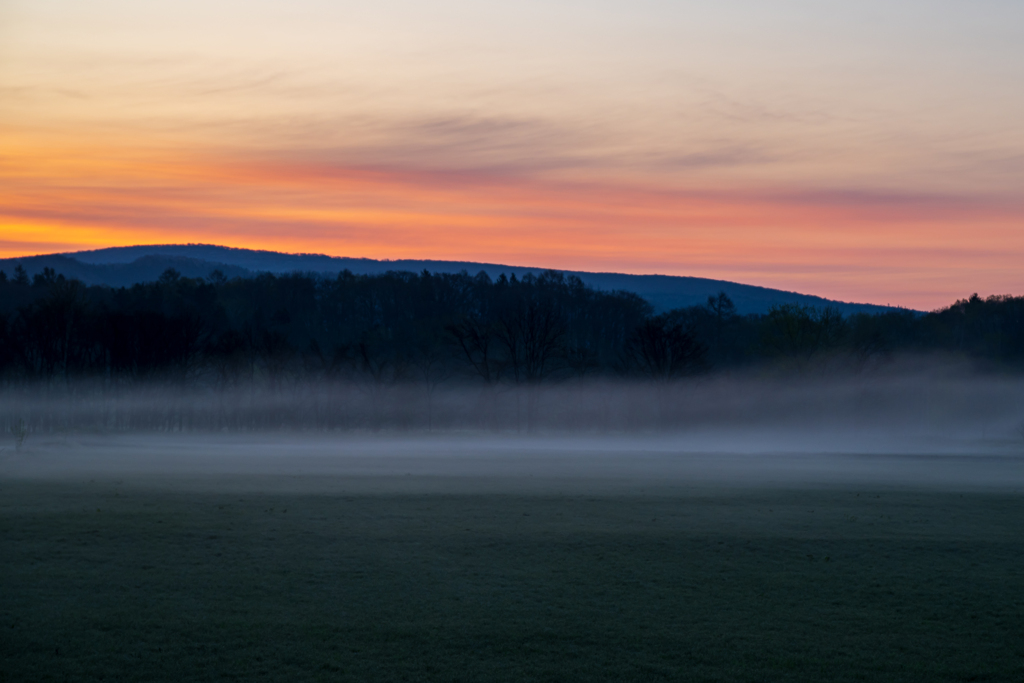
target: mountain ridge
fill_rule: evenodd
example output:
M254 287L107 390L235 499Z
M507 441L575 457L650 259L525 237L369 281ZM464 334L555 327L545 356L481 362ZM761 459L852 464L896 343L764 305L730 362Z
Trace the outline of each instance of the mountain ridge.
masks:
M309 254L293 254L201 244L143 245L41 255L0 260L0 269L9 272L20 263L31 276L48 267L70 278L77 278L85 283L121 287L154 280L169 267L188 277L207 277L214 270L220 270L227 278L252 277L262 272L274 273L309 272L332 276L344 270L367 275L395 271L457 273L464 270L472 274L482 271L495 278L502 273L519 277L554 270L575 276L596 289L632 291L649 301L657 312L705 303L708 297L724 291L733 301L741 314L764 313L773 305L788 303L816 307L832 306L843 313L879 313L897 309L893 307L831 300L823 297L715 279L654 274L642 275L608 272L577 271L465 261L447 261L423 259L382 260Z

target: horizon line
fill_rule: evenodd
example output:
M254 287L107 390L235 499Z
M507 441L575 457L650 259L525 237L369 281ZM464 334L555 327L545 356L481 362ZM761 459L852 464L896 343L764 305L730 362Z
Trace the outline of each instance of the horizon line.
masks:
M482 261L469 261L453 259L421 258L385 259L360 256L341 256L318 252L294 252L198 242L169 243L165 242L109 246L75 251L52 252L3 257L0 261L15 261L25 258L36 258L50 256L64 256L72 258L76 255L122 249L131 249L153 247L207 247L237 251L300 257L315 257L340 260L344 259L380 263L423 262L465 264L505 267L524 270L545 271L594 275L618 275L632 277L657 277L709 281L815 298L839 304L921 312L925 311L898 304L882 304L834 299L817 294L717 278L649 272L602 271L576 270L543 266L529 266ZM241 266L234 266L257 273L266 272ZM111 264L92 264L79 261L85 265L115 265Z

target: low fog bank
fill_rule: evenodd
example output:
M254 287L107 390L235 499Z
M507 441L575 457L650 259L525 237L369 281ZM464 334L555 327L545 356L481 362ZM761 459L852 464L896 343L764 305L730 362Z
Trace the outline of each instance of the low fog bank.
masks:
M1024 492L1024 448L1009 447L1005 442L976 440L809 435L804 437L754 430L743 433L707 431L691 434L591 436L455 435L244 435L113 435L45 439L17 452L0 454L0 480L86 480L179 487L304 491L363 490L469 492L492 491L653 491L695 486L754 487L830 486L919 487L964 491L981 489Z
M0 477L23 479L122 479L180 485L336 490L357 485L389 490L626 489L701 485L756 486L838 485L937 487L950 490L989 489L1024 492L1024 382L1014 377L977 375L948 369L824 378L727 377L659 385L577 381L549 387L467 387L442 391L423 386L299 385L258 392L173 392L166 388L138 387L111 395L25 393L0 399L5 434L0 453Z
M960 366L917 367L894 364L874 373L713 376L665 383L594 380L574 380L551 385L464 384L444 387L428 383L316 382L219 390L179 389L165 384L30 386L0 391L0 434L10 447L49 435L218 433L391 434L462 433L511 434L643 434L684 433L694 438L706 432L710 443L740 433L772 434L768 441L818 439L857 439L929 437L1007 440L1024 443L1024 377L1004 374L978 374Z

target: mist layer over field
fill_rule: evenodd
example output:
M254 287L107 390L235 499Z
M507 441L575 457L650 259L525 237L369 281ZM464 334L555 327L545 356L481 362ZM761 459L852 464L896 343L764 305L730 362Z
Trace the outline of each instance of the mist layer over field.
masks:
M904 372L883 377L719 378L690 383L656 384L581 382L548 387L465 387L440 391L424 385L369 386L349 383L297 385L270 390L206 393L145 386L113 393L46 393L38 389L4 397L2 406L6 445L0 457L2 475L35 478L97 476L219 481L222 485L332 487L341 479L386 489L423 488L637 488L705 484L746 486L862 483L951 487L1024 488L1024 384L1012 377Z
M1020 432L1024 389L1018 379L930 369L842 376L724 377L677 383L568 382L540 387L317 383L220 392L149 386L24 388L3 398L4 441L0 463L0 680L277 680L414 681L490 680L905 681L1022 680L1024 437Z

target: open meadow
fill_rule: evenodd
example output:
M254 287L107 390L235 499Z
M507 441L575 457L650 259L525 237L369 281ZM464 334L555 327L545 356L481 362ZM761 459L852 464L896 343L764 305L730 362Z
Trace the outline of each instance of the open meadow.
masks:
M813 453L794 443L739 454L690 449L679 438L373 437L193 437L181 436L44 440L4 458L0 493L0 681L422 680L1007 681L1024 679L1024 459L1011 443L926 445L895 455L878 451Z

